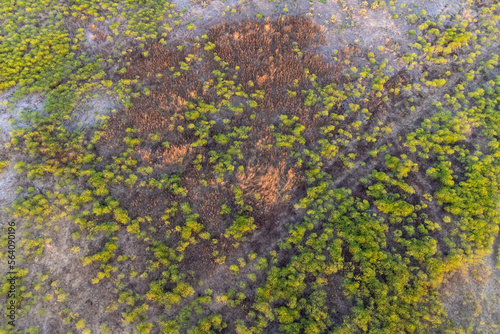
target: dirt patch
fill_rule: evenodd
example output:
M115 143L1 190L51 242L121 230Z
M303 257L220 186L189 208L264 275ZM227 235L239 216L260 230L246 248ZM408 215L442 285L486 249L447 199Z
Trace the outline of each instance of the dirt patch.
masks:
M461 271L454 274L444 285L442 289L443 302L447 313L449 317L458 327L470 332L497 333L500 325L500 270L495 268L495 263L496 251L482 259L485 262L470 265ZM498 237L494 250L498 249Z

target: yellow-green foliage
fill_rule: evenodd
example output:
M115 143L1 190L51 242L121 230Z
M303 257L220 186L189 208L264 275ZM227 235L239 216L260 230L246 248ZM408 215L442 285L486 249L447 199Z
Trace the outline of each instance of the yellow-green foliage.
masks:
M9 165L9 161L0 161L0 172L6 167Z

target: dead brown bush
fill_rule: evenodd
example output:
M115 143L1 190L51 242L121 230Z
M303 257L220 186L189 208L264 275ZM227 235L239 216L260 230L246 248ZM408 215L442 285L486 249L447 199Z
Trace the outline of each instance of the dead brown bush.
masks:
M287 17L276 20L264 22L247 21L240 24L222 24L211 28L208 35L209 41L215 44L215 52L223 60L228 63L229 69L239 66L237 84L241 83L247 93L263 89L266 93L263 108L265 112L274 116L278 113L285 114L293 114L300 110L308 109L303 106L300 90L311 88L312 83L305 73L306 68L312 74L317 75L319 84L335 82L341 80L341 73L321 56L305 50L311 46L323 42L324 37L320 33L320 28L309 19L301 17ZM288 90L298 92L294 98L289 97ZM294 42L303 54L300 56L294 49ZM211 65L215 68L219 65L214 61ZM250 81L254 83L253 87L249 85Z
M299 178L296 171L292 169L286 169L285 161L280 161L277 167L269 165L257 164L248 166L245 173L238 173L237 176L238 183L244 194L257 194L261 197L258 201L263 207L271 207L289 198L296 183Z

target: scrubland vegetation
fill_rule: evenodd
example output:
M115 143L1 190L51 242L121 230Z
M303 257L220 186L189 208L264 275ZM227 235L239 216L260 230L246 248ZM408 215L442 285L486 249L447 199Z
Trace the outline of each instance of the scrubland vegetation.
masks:
M327 54L319 50L327 42L324 31L309 15L288 14L295 2L272 2L281 11L267 17L259 12L237 21L229 18L242 8L228 8L215 24L198 28L189 11L210 6L195 1L184 10L167 1L3 1L0 7L0 90L6 98L1 104L12 117L9 138L0 150L0 179L16 173L15 198L5 206L1 222L17 222L16 264L18 289L16 326L2 325L0 333L424 333L499 332L500 307L487 308L492 321L480 320L481 309L464 318L451 313L445 302L446 289L461 272L475 269L489 255L500 265L499 231L500 119L499 25L500 7L495 1L464 1L456 14L431 16L410 2L360 1L355 10L348 1L332 1L340 6L345 19L327 18L325 25L338 23L339 32L354 26L353 15L378 15L384 11L409 29L399 50L378 44L370 48L353 43ZM82 105L107 97L117 107L97 115L95 122L82 122ZM2 267L2 306L7 304L8 238L4 232L0 239ZM34 95L43 97L42 108L18 111L19 101Z

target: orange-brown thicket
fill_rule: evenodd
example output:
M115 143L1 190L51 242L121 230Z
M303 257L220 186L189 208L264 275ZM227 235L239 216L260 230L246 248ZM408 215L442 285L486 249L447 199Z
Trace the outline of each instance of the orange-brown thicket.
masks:
M132 80L137 79L146 87L151 90L151 96L143 96L133 99L132 103L138 107L155 105L159 101L165 102L165 98L173 100L168 103L172 102L179 97L184 100L190 100L197 96L202 96L202 83L209 77L208 67L196 64L195 60L199 57L199 49L185 45L181 50L172 46L166 47L158 43L153 43L146 47L148 55L144 57L144 49L138 50L134 54L126 60L131 64L122 76L123 78ZM179 68L182 61L189 65L188 70ZM181 76L172 76L174 72L179 72ZM160 95L157 100L154 96ZM203 96L205 100L210 97Z
M94 41L95 41L98 43L103 43L106 39L107 36L105 31L101 28L94 24L90 26L90 30L91 32L89 37Z
M172 145L168 148L158 147L141 147L136 152L136 156L143 165L150 166L157 170L170 169L165 172L177 172L181 167L185 167L185 161L191 154L192 150L188 144L181 144L179 145Z
M258 89L265 91L265 98L261 107L261 114L270 121L279 114L297 115L308 130L312 127L315 112L319 111L320 104L310 107L304 106L301 90L312 88L312 83L305 73L305 69L317 76L317 80L321 85L342 81L341 69L329 64L323 57L304 50L316 43L321 43L323 39L319 27L306 18L296 17L288 17L268 22L255 22L249 21L239 24L222 24L211 28L208 34L209 40L215 44L215 51L221 59L227 62L236 76L235 84L242 84L245 91L251 93ZM199 49L186 47L181 50L174 48L166 48L159 44L152 44L146 48L149 54L146 58L139 49L134 56L127 59L131 64L122 78L139 79L142 84L150 89L150 94L132 98L133 107L125 111L125 115L115 115L111 121L107 139L115 137L116 133L129 127L139 130L138 136L144 139L151 133L159 133L163 139L177 144L189 139L189 132L180 133L171 129L183 124L175 115L181 115L187 110L186 101L202 98L206 103L217 102L220 98L215 93L214 89L203 90L203 83L214 69L221 69L219 63L212 58L210 62L202 62L190 67L187 71L179 69L179 62L185 61L189 54L199 55ZM304 55L300 56L294 50L294 41ZM172 76L171 67L182 75ZM288 91L298 92L295 96L291 96ZM249 81L255 84L252 88ZM238 65L240 69L234 70ZM245 115L241 115L242 121Z
M291 168L287 169L285 161L280 161L276 167L269 164L251 164L245 169L245 173L238 173L237 176L238 183L244 194L252 194L261 196L258 201L260 205L266 208L270 208L284 200L288 200L296 184L299 179L298 172Z
M147 139L151 133L159 133L161 140L181 145L188 140L188 132L183 133L173 130L179 125L186 125L181 121L183 113L187 110L186 101L202 95L202 75L199 69L179 70L179 61L185 61L189 53L196 54L196 50L189 50L167 49L159 44L152 44L147 49L150 54L146 57L139 51L133 56L128 59L130 66L122 76L125 79L137 80L151 91L148 95L142 94L131 99L132 107L128 108L122 113L113 115L110 122L104 138L112 145L119 145L122 138L126 135L124 131L128 128L136 129L138 138ZM181 75L174 78L171 67Z
M233 183L240 187L244 195L245 201L253 206L254 210L252 214L255 218L258 226L269 223L269 221L275 219L278 214L288 210L293 199L298 196L297 192L302 190L304 184L304 180L301 170L296 167L286 151L281 150L277 147L273 136L268 129L260 130L260 138L252 143L252 145L246 145L243 151L246 158L246 161L243 172L238 171L235 176ZM257 138L258 133L252 133L252 137Z
M321 34L319 26L315 25L310 19L301 17L288 17L266 22L247 21L240 24L222 24L211 28L208 35L209 41L215 44L214 50L221 59L229 64L230 69L239 66L237 84L242 83L246 92L250 93L258 89L265 91L266 95L263 108L266 111L294 114L299 110L304 109L300 95L301 90L311 88L312 84L306 74L305 69L318 77L317 81L321 84L327 84L341 80L342 76L339 70L329 63L320 55L305 51L309 47L323 42L324 38ZM287 90L298 92L295 98L290 98ZM294 49L294 42L304 55L300 56ZM249 81L254 83L253 88L248 85ZM217 63L213 61L212 66L216 67Z
M133 106L118 114L114 114L109 121L109 125L103 136L104 141L110 150L125 149L123 138L129 135L125 132L129 128L137 130L136 135L139 139L148 140L151 134L159 134L161 140L157 144L142 146L136 157L146 162L154 164L177 164L179 158L189 152L188 147L192 140L190 133L177 131L178 126L187 127L182 116L187 109L186 104L190 90L181 87L192 87L192 92L201 91L201 85L194 75L184 74L175 81L169 77L164 77L164 81L159 83L157 88L152 89L150 95L142 95L132 99ZM161 142L170 142L170 148L161 147Z

